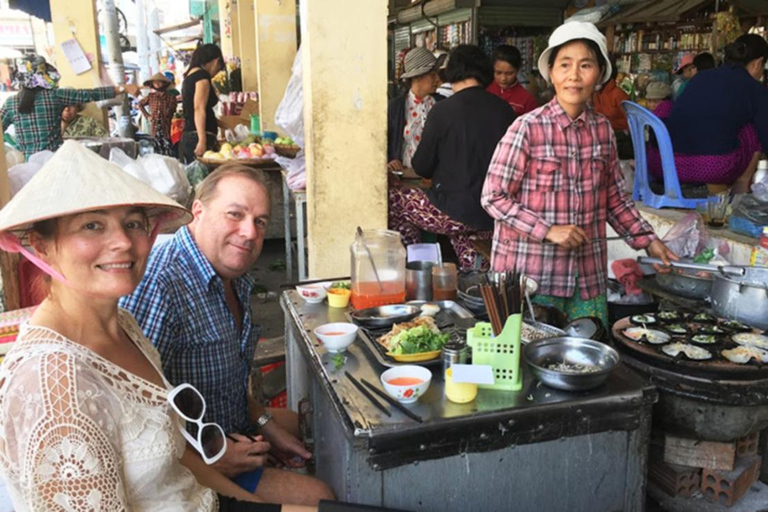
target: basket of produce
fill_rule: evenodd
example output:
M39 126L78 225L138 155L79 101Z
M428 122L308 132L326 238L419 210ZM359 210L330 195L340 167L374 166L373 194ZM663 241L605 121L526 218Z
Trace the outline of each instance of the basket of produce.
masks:
M275 151L278 155L283 156L289 158L295 158L299 152L301 148L289 137L277 137L274 141L274 147Z

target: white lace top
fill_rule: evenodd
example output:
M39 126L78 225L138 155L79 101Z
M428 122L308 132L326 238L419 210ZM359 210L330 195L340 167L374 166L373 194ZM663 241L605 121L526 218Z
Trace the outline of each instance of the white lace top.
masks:
M192 473L178 461L186 445L178 426L180 420L167 403L167 390L122 369L85 347L47 328L25 325L0 368L0 467L17 511L211 511L217 508L215 492L198 485ZM119 320L122 327L162 376L159 355L143 335L130 313L120 309Z

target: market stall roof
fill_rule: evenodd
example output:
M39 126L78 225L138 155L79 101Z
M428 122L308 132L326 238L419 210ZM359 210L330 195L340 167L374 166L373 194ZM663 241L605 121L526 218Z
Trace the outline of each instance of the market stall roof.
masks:
M618 23L653 22L658 21L677 21L680 17L689 12L712 2L714 0L653 0L649 1L630 5L614 15L600 22L599 25L604 25ZM758 2L765 2L765 0L755 0Z
M750 14L758 16L759 15L768 15L768 1L764 0L731 0L731 3L740 9Z

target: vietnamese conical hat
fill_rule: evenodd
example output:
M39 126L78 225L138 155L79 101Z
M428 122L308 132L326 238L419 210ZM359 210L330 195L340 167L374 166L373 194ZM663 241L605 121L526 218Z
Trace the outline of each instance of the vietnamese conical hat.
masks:
M152 86L154 81L160 81L170 85L172 82L163 74L158 72L143 83L144 86L148 87Z
M74 140L67 140L54 155L12 199L0 212L0 232L15 232L24 242L25 234L34 223L45 220L88 211L125 206L136 206L145 208L149 217L160 219L162 232L170 232L192 220L191 213L179 204L122 170L119 166L106 160Z

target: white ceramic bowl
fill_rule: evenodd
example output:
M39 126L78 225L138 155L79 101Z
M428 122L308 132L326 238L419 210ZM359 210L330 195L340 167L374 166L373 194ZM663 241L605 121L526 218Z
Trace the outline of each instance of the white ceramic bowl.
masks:
M343 323L332 323L321 325L314 330L314 334L323 344L328 352L334 353L343 352L353 343L356 338L358 330L358 326L351 323Z
M431 371L421 366L413 365L404 365L389 369L381 375L381 382L388 394L402 403L412 403L417 401L428 389L431 381L432 375ZM421 382L401 384L393 383L392 380L406 378L416 379Z
M316 283L314 284L296 286L296 289L300 296L307 302L313 304L321 303L327 297L327 287L330 286L325 283Z

